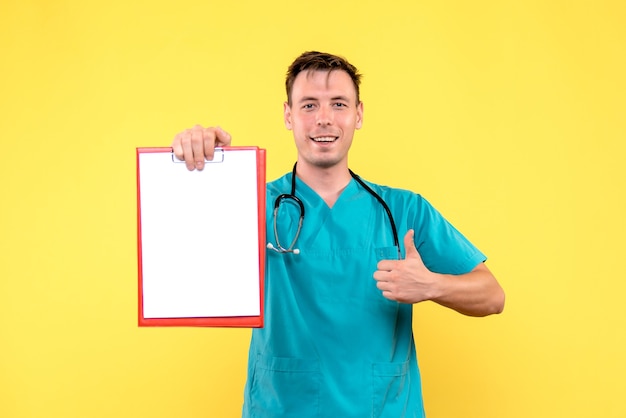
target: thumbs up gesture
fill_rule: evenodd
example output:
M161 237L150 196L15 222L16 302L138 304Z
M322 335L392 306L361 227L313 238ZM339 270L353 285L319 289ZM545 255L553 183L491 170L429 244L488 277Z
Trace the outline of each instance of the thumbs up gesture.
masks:
M414 230L409 230L404 238L404 242L406 253L404 260L382 260L377 265L377 270L373 276L377 283L377 287L385 298L404 303L415 303L436 298L438 294L437 285L437 274L430 271L424 264L414 242Z

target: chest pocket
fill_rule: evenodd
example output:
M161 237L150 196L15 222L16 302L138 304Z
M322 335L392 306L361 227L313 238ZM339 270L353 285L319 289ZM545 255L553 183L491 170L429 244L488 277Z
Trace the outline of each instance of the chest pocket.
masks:
M388 300L383 298L373 277L379 261L386 259L397 259L397 247L362 248L342 249L331 251L304 252L299 255L300 259L295 262L301 265L296 274L292 274L292 286L298 290L298 294L315 296L316 303L324 302L335 304L351 304L353 308L378 302L384 303Z
M398 250L396 246L386 247L379 247L374 249L376 261L389 260L398 260Z
M371 277L373 284L373 288L375 295L370 293L368 296L377 301L377 305L382 309L387 312L395 314L397 312L398 302L392 301L382 296L382 292L376 287L376 282L373 278L373 274L376 268L375 265ZM383 260L398 260L398 250L396 246L387 246L385 247L379 247L374 249L374 253L376 264Z

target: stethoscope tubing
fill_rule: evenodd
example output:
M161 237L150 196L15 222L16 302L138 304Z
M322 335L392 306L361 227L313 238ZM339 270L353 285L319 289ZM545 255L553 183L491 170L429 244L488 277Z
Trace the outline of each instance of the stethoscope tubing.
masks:
M274 202L273 219L273 227L276 244L276 246L268 242L267 248L275 251L279 253L290 253L299 254L299 249L294 247L300 234L304 218L305 210L304 205L300 199L295 195L296 187L296 173L297 161L292 169L291 190L289 194L282 194L277 197ZM297 230L295 236L290 245L286 248L281 245L278 238L277 223L277 215L280 204L285 200L290 200L296 203L299 207L300 215ZM394 245L398 251L398 259L401 259L401 253L397 228L390 209L384 200L355 173L349 169L350 175L370 194L381 204L385 211L390 222L393 235Z

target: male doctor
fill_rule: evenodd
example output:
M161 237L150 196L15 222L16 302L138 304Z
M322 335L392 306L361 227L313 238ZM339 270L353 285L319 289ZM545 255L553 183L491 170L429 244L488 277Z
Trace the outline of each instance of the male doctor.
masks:
M504 305L504 292L484 262L487 258L419 194L379 185L363 180L348 168L348 155L355 131L362 127L364 108L359 96L360 74L354 66L340 56L312 51L303 53L289 67L286 80L287 100L284 104L284 124L293 134L298 156L293 171L267 185L267 228L270 244L266 254L266 323L263 329L253 329L249 353L248 376L244 394L243 417L359 417L424 417L421 383L412 331L412 304L429 300L469 316L484 316L502 312ZM175 155L185 161L189 170L203 170L205 159L212 159L215 146L231 145L231 136L219 127L197 126L177 134L172 144Z

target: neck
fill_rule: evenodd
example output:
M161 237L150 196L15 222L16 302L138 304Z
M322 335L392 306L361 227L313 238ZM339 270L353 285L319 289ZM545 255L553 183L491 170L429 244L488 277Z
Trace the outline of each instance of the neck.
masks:
M342 192L352 179L348 169L347 165L338 165L326 168L308 165L299 161L297 165L296 172L297 176L320 196L330 208L332 207Z

